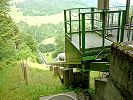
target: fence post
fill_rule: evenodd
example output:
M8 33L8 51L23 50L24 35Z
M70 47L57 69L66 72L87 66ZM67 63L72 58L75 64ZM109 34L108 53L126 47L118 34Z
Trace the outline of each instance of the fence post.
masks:
M63 69L63 81L66 86L70 85L69 84L69 70L67 69Z

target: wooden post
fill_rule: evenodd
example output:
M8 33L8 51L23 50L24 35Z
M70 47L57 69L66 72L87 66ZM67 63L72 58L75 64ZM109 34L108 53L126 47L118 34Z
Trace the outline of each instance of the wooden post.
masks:
M60 75L63 75L63 71L64 67L60 67Z
M83 75L83 88L89 88L89 72L84 72Z
M63 80L65 85L68 86L69 84L69 70L67 69L63 69Z
M69 84L72 85L73 83L73 69L71 67L69 70Z
M59 72L59 67L58 66L54 66L53 70L54 76L57 76Z
M57 74L62 84L64 83L62 77L61 79L60 71L58 71Z
M78 86L79 81L80 83L81 77L81 73L79 72L75 72L74 74L73 72L74 79L73 84L75 84L75 86Z
M49 65L50 71L53 71L53 66L51 65Z
M27 69L28 65L26 60L26 65L23 60L23 65L24 77L25 82L26 80L26 85L28 85L28 78Z

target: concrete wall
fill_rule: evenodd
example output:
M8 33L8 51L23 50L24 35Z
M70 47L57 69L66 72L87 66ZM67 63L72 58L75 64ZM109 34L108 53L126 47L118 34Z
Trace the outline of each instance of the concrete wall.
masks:
M106 78L96 78L95 81L95 95L94 100L105 100L103 93L104 95L104 93L107 82L108 82Z
M110 74L109 79L107 84L105 84L104 91L103 95L101 96L105 99L103 100L133 100L133 47L130 46L133 46L133 41L131 42L126 42L119 44L113 44L111 48L111 60L109 72ZM101 100L100 98L96 100Z

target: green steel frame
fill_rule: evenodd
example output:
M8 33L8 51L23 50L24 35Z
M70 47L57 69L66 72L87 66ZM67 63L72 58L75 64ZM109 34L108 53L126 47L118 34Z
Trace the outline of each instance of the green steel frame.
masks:
M102 42L102 46L98 48L101 48L102 50L106 48L110 48L107 46L105 46L105 38L106 40L105 33L108 29L109 30L117 29L117 42L122 42L123 40L124 33L124 29L126 22L125 24L126 15L126 11L124 10L99 10L96 8L73 8L75 9L70 9L64 10L64 21L65 29L65 33L70 39L71 41L72 39L72 34L79 34L79 48L83 54L84 53L86 52L84 51L88 51L92 49L93 48L86 48L85 46L86 42L85 44L85 37L86 39L85 34L88 32L92 32L97 33L103 38ZM117 23L118 23L117 27L113 28L114 27L107 28L106 26L107 22L106 24L107 15L111 15L109 14L115 15L113 14L117 14L117 17L114 19L117 19ZM77 22L78 24L78 30L74 32L73 30L72 32L72 26L73 28L72 24L73 22ZM90 21L91 26L90 30L87 31L86 28L86 21ZM96 22L101 24L102 27L98 29L94 29L95 25ZM74 16L72 16L72 12L73 12L77 13L78 17L75 19L71 18ZM100 20L99 17L97 20L97 16L100 16ZM120 31L121 29L121 33L120 35ZM87 9L89 11L86 11ZM89 17L89 18L87 17L88 15ZM114 22L113 22L111 23L116 23ZM85 11L83 11L84 9ZM109 22L108 24L110 24ZM68 31L69 29L69 33ZM91 54L90 56L92 56Z
M112 45L105 45L106 41L104 40L110 40L108 41L115 42L113 41L106 37L107 32L110 31L117 30L116 32L116 36L115 41L119 43L124 41L124 35L126 23L126 7L123 6L119 7L114 7L109 9L111 10L99 10L96 8L78 8L68 9L64 10L64 20L65 34L67 41L71 42L73 48L77 48L76 50L79 50L80 54L78 55L73 53L70 54L70 50L67 59L72 60L74 61L67 61L70 63L75 63L76 59L75 57L80 57L77 61L82 60L79 62L83 63L82 62L94 61L97 59L107 59L110 54L110 46ZM86 48L86 43L85 38L86 40L86 35L88 32L95 33L93 34L97 34L102 38L102 42L101 46L95 47ZM75 47L72 42L73 40L72 36L75 34L78 34L79 39L78 37L79 44L78 42L79 47ZM73 29L73 27L76 27L76 30ZM130 13L131 16L133 13L133 12L131 9L132 14ZM93 62L92 66L94 65L95 67L95 62L94 64ZM97 63L96 64L100 64L103 65L105 64ZM71 50L71 51L72 52L75 49ZM133 6L130 7L133 9ZM89 28L87 27L88 25L89 27ZM77 24L72 24L75 23ZM88 24L89 22L89 26ZM72 57L70 57L71 55ZM76 56L74 57L72 56ZM106 66L106 64L104 65ZM104 68L106 68L105 66ZM133 20L133 17L132 18ZM102 60L101 61L102 63Z
M109 61L105 60L97 59L98 58L104 58L105 56L106 60L110 54L110 46L112 45L105 45L106 41L104 40L108 40L114 42L108 38L106 36L107 31L117 30L116 33L116 37L115 42L122 42L124 41L124 32L126 24L126 14L127 14L125 5L120 7L113 7L108 10L99 10L96 8L78 8L68 9L64 10L64 19L65 35L66 37L64 38L68 41L65 41L67 45L68 46L66 52L68 49L68 58L66 59L73 60L73 61L78 59L80 63L86 71L94 70L97 71L108 71L109 65ZM86 40L86 34L89 32L93 32L91 33L98 34L101 38L102 36L102 42L101 46L97 47L89 48L86 47L86 43L85 38ZM71 42L73 41L72 35L75 35L73 34L78 34L79 38L79 46L78 48L74 46L75 45ZM74 62L69 61L65 63L71 63L69 64L76 63ZM131 9L130 14L131 15L133 15L133 11ZM72 28L76 26L77 29L75 30ZM75 49L69 50L73 47L77 49ZM73 17L73 13L77 15ZM88 22L89 24L89 30L87 30L88 28ZM133 17L131 17L131 22L133 19ZM73 54L73 51L77 53ZM133 9L133 6L130 7ZM70 56L74 56L75 57L70 57ZM76 22L76 24L72 24ZM133 36L132 34L132 38L133 40ZM129 34L127 35L130 35L130 31ZM70 47L71 45L71 48L68 48ZM131 29L131 24L130 27ZM75 59L73 58L76 57ZM79 52L79 56L78 54Z

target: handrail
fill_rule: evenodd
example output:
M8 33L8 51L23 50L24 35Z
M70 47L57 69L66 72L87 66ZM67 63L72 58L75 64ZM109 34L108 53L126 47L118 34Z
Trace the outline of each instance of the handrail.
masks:
M87 7L85 8L77 8L65 9L67 11L72 10L83 9L90 9L93 7ZM98 8L94 7L93 8L97 9Z
M113 9L118 10L126 10L126 6L115 6L113 7L109 7L109 10ZM89 9L93 8L98 10L98 8L94 7L86 7L84 8L76 8L64 9L67 11L71 10L72 12L72 10L83 9ZM133 5L130 5L130 8L133 8ZM125 9L122 9L123 8Z
M111 10L97 10L99 9L92 7L94 8L76 8L68 9L64 10L64 15L65 21L64 19L65 27L65 32L70 38L72 41L71 35L74 34L79 34L79 50L82 50L83 53L87 48L85 46L85 36L86 32L97 32L98 30L103 39L102 47L104 48L105 47L106 31L113 30L117 30L117 36L116 41L118 42L122 42L123 40L125 24L125 12L124 7L121 11L119 7L117 10L113 10L114 9L110 8ZM105 22L108 22L106 25ZM120 6L123 7L125 6ZM77 16L72 16L75 15ZM120 33L121 31L121 35ZM82 11L83 10L85 11Z

